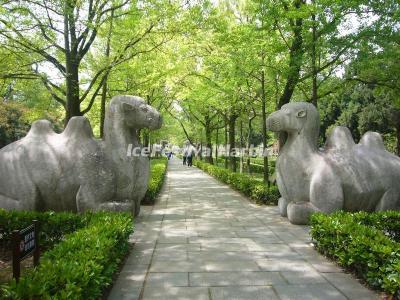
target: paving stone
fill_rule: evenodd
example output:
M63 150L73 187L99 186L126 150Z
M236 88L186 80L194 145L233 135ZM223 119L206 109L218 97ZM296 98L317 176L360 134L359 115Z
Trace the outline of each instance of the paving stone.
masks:
M339 273L326 273L322 275L346 296L350 299L359 300L375 300L380 299L376 293L366 288L355 279L349 274Z
M242 286L240 287L216 287L210 288L211 294L211 299L214 300L277 300L279 299L276 295L272 287L254 287Z
M134 252L130 255L128 257L125 261L125 265L130 265L145 264L149 264L151 260L152 256L152 254L151 253L147 254L144 254L132 251Z
M147 272L150 265L151 264L125 264L122 268L121 272L141 273L143 273Z
M108 300L138 300L141 292L141 288L124 287L120 284L114 284L113 288L108 297Z
M261 270L266 271L294 271L301 272L310 271L314 271L314 270L310 264L303 260L301 260L297 258L292 259L288 258L284 259L281 258L277 259L257 259L256 262L259 266Z
M342 272L342 270L339 266L332 262L322 257L312 257L314 258L305 257L305 260L311 264L316 270L322 273L335 273Z
M188 243L188 238L185 237L187 236L171 236L169 237L159 237L157 241L159 242L157 243L168 244L184 244Z
M205 260L203 264L203 265L207 271L213 272L222 271L259 271L260 269L257 264L253 261L231 260L226 260L222 261L218 260L214 261L210 260Z
M252 242L247 244L249 251L262 251L271 253L271 255L278 253L288 255L286 254L290 253L296 254L296 252L289 247L290 246L284 244L264 243L260 243L253 241Z
M240 271L236 272L213 272L193 273L189 273L189 278L190 286L261 286L277 284L284 284L286 283L278 272L243 272Z
M336 288L329 284L310 284L306 285L275 285L274 288L278 295L281 300L346 300L346 297L337 290Z
M236 260L254 261L255 259L259 259L268 258L267 253L263 252L252 252L230 251L218 251L212 250L210 251L188 252L188 260L216 260L222 261L227 260L233 261L231 260Z
M145 288L142 300L209 300L209 293L208 288L200 287L173 287L163 288L151 286Z
M289 284L310 284L323 283L327 283L326 279L318 272L316 271L308 270L304 272L292 271L282 271L281 273L283 277L287 280Z
M206 265L197 261L196 262L192 261L157 261L152 264L150 268L150 272L199 272L206 271Z
M176 272L174 273L149 273L149 274L146 280L146 287L151 286L176 287L189 286L188 281L189 283L188 276L189 278L188 273Z
M246 251L248 250L247 245L243 244L236 243L230 243L226 244L202 244L201 246L201 250L209 251L210 250L229 251Z
M153 258L153 262L156 261L161 261L165 260L172 261L186 260L188 257L187 251L185 250L167 250L169 251L162 250L158 250L154 252ZM190 252L193 253L200 253L198 252Z
M167 243L161 243L156 245L156 251L169 251L167 250L176 251L184 250L187 251L200 251L200 244L190 243L192 244L185 244Z

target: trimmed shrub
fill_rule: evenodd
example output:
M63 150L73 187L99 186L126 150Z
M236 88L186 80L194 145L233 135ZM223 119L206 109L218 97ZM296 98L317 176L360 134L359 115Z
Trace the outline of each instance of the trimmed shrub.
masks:
M263 174L264 171L263 160L262 158L251 158L250 169L250 173L254 173ZM270 175L274 174L275 170L275 160L269 160L269 173ZM217 164L219 165L223 165L225 161L223 157L218 157ZM240 162L238 158L237 157L236 162L237 168L240 168ZM244 167L243 165L245 171L248 172L247 168L247 164L245 160L244 165Z
M280 196L279 192L276 186L272 186L270 189L262 182L258 180L251 176L244 174L236 173L223 168L219 167L197 160L194 163L194 165L216 178L221 181L228 184L245 195L260 203L271 205L276 205Z
M110 285L112 281L112 274L116 271L121 260L128 251L128 238L133 229L132 217L130 213L99 212L90 214L90 220L87 226L65 236L63 240L42 256L39 266L22 276L18 284L13 280L10 285L2 287L2 299L98 299L104 288Z
M143 200L142 200L141 204L148 205L153 205L163 185L166 172L168 164L167 158L161 158L157 159L152 159L150 162L150 167L151 169L149 182L148 189Z
M55 244L59 242L63 239L64 235L75 231L87 225L90 219L91 215L90 213L84 214L83 215L65 212L56 213L54 212L14 211L6 211L0 208L0 245L1 249L10 249L13 230L19 230L31 225L33 220L38 220L40 228L39 243L43 248L50 248Z
M352 271L359 277L363 279L367 284L373 288L382 290L390 294L400 297L400 243L397 242L400 234L400 212L389 211L387 212L378 212L369 214L364 212L354 213L339 212L329 215L318 213L312 215L311 220L311 229L310 233L315 242L316 248L322 253L336 260L342 266Z

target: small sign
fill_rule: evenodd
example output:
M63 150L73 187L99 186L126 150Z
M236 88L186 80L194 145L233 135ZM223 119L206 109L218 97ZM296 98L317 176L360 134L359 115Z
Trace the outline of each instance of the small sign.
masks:
M37 266L39 263L39 259L40 255L38 241L38 222L34 219L33 224L21 230L14 230L13 233L13 276L16 280L18 282L20 275L20 262L33 254L33 258L34 266Z
M28 227L20 231L20 260L22 260L26 258L32 254L36 247L35 232L35 228L33 224Z

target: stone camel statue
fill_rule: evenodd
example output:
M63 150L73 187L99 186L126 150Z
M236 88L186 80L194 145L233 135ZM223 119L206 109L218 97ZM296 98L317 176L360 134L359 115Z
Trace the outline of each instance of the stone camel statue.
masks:
M111 101L105 117L105 131L104 140L94 139L90 123L86 117L72 117L61 135L54 132L50 122L46 120L40 120L33 123L30 130L26 136L20 140L10 144L0 150L0 207L9 210L39 210L70 211L103 210L132 211L136 217L139 213L141 201L147 191L149 175L149 159L145 156L129 156L130 143L133 147L140 147L137 133L140 128L159 129L163 121L158 111L144 102L142 98L131 96L116 96Z
M284 105L280 110L273 113L267 118L267 129L276 132L284 132L288 133L288 139L282 148L276 164L277 182L281 197L278 204L281 215L288 218L292 224L308 224L310 213L317 212L331 213L338 210L353 211L371 211L394 210L400 209L400 158L386 151L380 134L373 132L366 132L357 145L355 143L348 128L339 126L335 128L327 140L323 151L319 150L317 143L319 132L320 120L319 113L313 104L302 102L295 102Z

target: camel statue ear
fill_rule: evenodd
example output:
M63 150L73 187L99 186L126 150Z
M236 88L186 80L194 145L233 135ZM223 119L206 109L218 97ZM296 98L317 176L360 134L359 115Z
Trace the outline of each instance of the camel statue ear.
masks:
M306 117L307 113L307 111L305 110L301 110L297 113L297 117L299 118L303 118Z
M135 110L136 107L131 105L127 103L122 103L123 112L124 111L131 111Z

